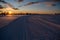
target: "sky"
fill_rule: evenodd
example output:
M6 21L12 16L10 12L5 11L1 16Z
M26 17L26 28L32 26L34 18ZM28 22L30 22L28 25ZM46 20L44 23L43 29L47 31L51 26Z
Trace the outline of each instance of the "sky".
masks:
M18 8L20 12L25 13L36 13L43 14L47 14L60 13L60 0L3 0L6 1L8 5L7 4L7 8L12 8L13 7L14 8ZM11 7L9 7L9 6L10 6ZM12 9L10 9L10 10L11 10Z

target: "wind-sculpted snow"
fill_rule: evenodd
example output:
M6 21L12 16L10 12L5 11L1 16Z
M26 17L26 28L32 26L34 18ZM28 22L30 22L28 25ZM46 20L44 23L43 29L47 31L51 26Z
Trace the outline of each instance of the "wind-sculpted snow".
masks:
M45 15L28 15L26 16L21 17L17 19L16 20L16 21L11 22L11 23L4 27L0 29L0 33L1 37L0 35L0 40L60 40L60 25L55 23L51 21L49 21L53 19L51 19L49 20L50 16L47 17L47 19ZM45 18L46 18L46 19L45 20Z

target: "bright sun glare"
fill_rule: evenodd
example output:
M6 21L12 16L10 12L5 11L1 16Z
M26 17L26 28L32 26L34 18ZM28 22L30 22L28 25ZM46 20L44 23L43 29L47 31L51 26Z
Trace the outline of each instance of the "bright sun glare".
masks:
M9 15L12 14L11 10L10 12L9 10Z

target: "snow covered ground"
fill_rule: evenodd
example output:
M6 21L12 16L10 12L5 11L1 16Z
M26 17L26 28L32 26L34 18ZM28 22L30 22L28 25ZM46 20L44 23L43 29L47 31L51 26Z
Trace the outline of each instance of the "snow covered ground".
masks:
M60 18L59 19L60 15L27 15L25 16L19 17L19 18L5 26L1 28L0 29L0 36L1 34L0 39L1 40L60 40L60 20L59 22Z
M17 16L19 15L8 15L6 16L0 16L0 28L5 26L6 25L10 24L9 23L13 21L19 17L24 16L22 15Z

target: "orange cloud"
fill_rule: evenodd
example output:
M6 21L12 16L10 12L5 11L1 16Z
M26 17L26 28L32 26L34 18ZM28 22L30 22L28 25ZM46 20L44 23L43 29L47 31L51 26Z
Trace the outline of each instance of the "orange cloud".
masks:
M52 7L50 6L55 6L57 5L53 2L45 2L43 3L47 5L45 6Z

